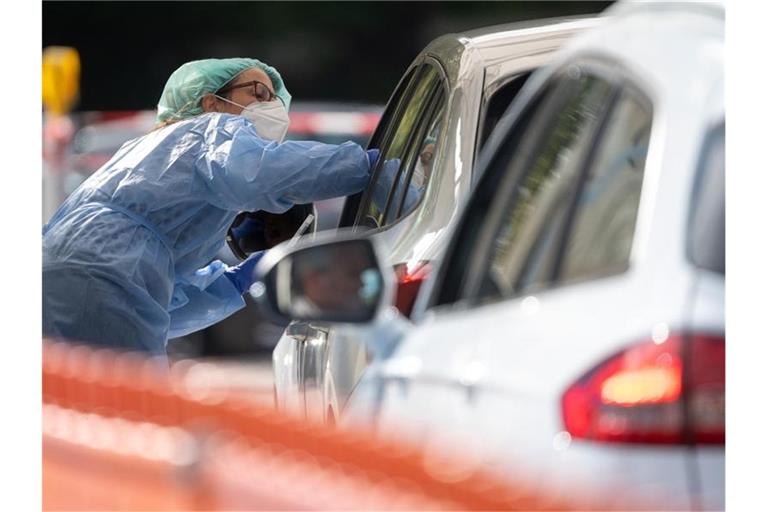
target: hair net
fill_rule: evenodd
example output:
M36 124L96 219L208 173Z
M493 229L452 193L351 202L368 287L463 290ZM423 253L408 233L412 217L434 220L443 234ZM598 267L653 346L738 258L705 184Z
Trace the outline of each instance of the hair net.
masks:
M187 62L172 73L168 80L158 103L157 122L186 119L203 113L200 100L207 94L216 92L233 79L244 70L255 67L264 71L270 78L273 84L275 93L283 102L287 111L290 105L291 96L286 88L280 75L276 69L258 60L249 58L231 58L227 59L209 59Z

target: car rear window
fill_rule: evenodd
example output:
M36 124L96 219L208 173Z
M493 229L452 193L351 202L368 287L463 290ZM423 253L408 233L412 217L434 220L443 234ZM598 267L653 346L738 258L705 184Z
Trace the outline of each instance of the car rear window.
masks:
M711 131L704 141L696 183L694 187L689 232L689 257L695 266L725 274L725 150L724 142L725 128L724 123Z

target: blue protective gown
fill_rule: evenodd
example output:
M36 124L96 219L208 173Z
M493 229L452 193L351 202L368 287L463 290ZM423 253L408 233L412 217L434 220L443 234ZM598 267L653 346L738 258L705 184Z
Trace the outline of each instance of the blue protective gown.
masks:
M238 115L210 113L165 127L125 144L107 163L80 186L58 210L43 230L43 334L108 346L141 350L164 355L167 339L205 328L245 306L244 300L224 273L225 265L212 259L224 243L226 231L239 211L263 210L280 214L296 203L304 203L361 192L369 180L369 165L364 149L351 142L338 145L291 141L279 144L259 138L249 121Z

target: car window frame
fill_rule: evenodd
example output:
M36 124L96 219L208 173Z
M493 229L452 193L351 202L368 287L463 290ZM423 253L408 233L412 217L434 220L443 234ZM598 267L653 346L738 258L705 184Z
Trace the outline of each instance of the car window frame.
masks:
M478 155L485 147L490 138L491 133L493 132L512 104L517 98L528 80L538 68L530 68L526 69L521 69L492 85L492 90L484 90L479 109L475 154ZM493 103L499 94L505 94L513 84L517 86L517 91L512 98L507 104L504 110L496 121L492 129L488 130L488 114Z
M575 164L575 187L568 195L564 223L555 231L555 260L546 283L533 287L523 294L528 294L533 290L547 289L552 286L562 260L562 253L572 222L571 217L576 207L586 178L586 171L593 160L600 136L613 109L618 92L618 87L610 73L595 72L587 63L572 63L553 75L549 81L558 80L574 72L575 67L582 76L592 75L607 83L610 89L606 97L607 101L600 111L591 132L587 134L588 139L585 152ZM515 197L511 194L499 205L494 205L495 209L494 223L486 228L486 235L477 253L470 262L471 270L467 274L469 278L459 295L474 304L498 302L516 297L519 293L503 294L487 298L481 298L480 294L484 273L483 268L487 267L490 261L494 240L506 213L514 206ZM533 151L539 151L538 146L527 156L525 162L512 172L509 180L505 180L497 195L504 197L504 191L511 193L526 176L530 169L530 162L537 156ZM545 120L548 126L558 118L558 107L562 107L564 103L563 98L556 98L556 102L548 106L554 113Z
M399 98L397 111L390 121L382 138L384 142L379 145L381 156L385 154L388 147L397 131L411 95L428 66L435 70L437 74L437 79L434 86L429 92L425 102L419 111L419 118L405 143L405 155L409 154L422 131L422 127L433 120L426 115L432 113L433 99L441 94L447 99L448 93L448 78L442 65L436 58L426 56L413 66L415 73L405 93ZM374 189L370 185L378 178L382 168L383 158L381 158L377 164L369 183L356 206L354 222L352 226L352 230L371 234L376 233L389 229L402 221L406 217L397 217L391 223L386 223L386 217L392 198L392 194L403 171L405 166L400 166L387 195L387 200L382 217L385 222L377 227L367 227L361 224L364 213L363 205L368 205ZM373 136L369 147L378 143ZM417 205L424 199L422 195ZM408 216L416 210L418 206L410 212ZM427 185L431 180L431 175Z
M408 68L399 81L391 96L376 128L367 145L367 149L380 146L379 141L391 138L391 133L402 115L405 104L405 100L413 89L422 68L424 58L417 58ZM368 191L369 187L360 192L347 197L339 219L338 228L349 228L355 225L359 208ZM370 179L371 183L377 176L373 175Z
M570 220L558 231L558 241L565 249L572 226L572 206L576 206L590 165L599 146L600 137L596 136L605 126L624 90L629 86L637 91L647 100L651 108L651 141L656 123L656 103L645 82L618 62L599 56L589 55L562 63L537 84L522 106L512 113L515 117L498 143L485 146L493 152L485 158L486 163L479 181L470 199L464 208L458 224L451 237L448 250L436 272L429 296L425 302L425 310L434 310L477 307L488 303L508 300L537 292L530 289L520 295L497 296L494 300L478 301L475 294L465 294L465 288L470 286L477 291L481 273L470 267L474 260L485 261L488 255L472 255L472 248L481 247L489 250L497 225L482 227L470 235L472 247L464 246L466 231L473 229L468 225L484 202L497 210L493 202L500 193L504 180L518 180L521 176L511 177L509 170L504 167L518 147L521 137L530 129L529 124L547 96L551 94L553 81L575 65L613 84L610 108L603 109L599 124L592 134L588 157L581 162L579 172L579 192L571 194L569 208ZM577 284L577 281L559 282L551 280L545 288L550 289ZM485 219L500 218L503 211L488 210L486 205ZM563 262L561 258L553 268L553 274L558 273ZM459 286L455 285L457 278L463 281ZM457 270L459 263L464 263L464 268ZM478 285L467 282L478 281ZM506 116L514 109L508 109ZM503 190L512 190L506 186ZM593 279L610 276L598 276Z
M445 122L447 114L447 95L444 88L438 87L433 91L426 109L418 127L416 135L409 143L408 152L414 158L409 163L406 171L407 173L404 182L404 192L400 197L399 203L397 206L396 215L392 221L386 222L391 206L390 201L394 197L388 197L387 207L383 215L385 220L385 227L395 224L418 209L423 200L432 178L431 171L423 190L418 200L408 212L402 213L407 195L407 187L409 187L413 174L415 170L418 156L411 151L426 139L428 128L438 119L438 113L441 118L441 122ZM435 147L435 153L437 153L438 145L436 142ZM402 167L397 178L399 178L403 171ZM391 191L398 190L395 186ZM438 111L443 108L442 114Z
M482 219L492 218L500 213L488 209L487 205L493 207L494 201L504 180L509 179L509 174L499 161L507 162L519 144L519 139L527 130L532 118L542 106L542 101L551 94L551 80L547 80L524 106L505 134L497 133L497 138L503 137L494 146L487 163L481 173L476 173L479 178L453 232L446 252L436 272L426 309L451 308L466 302L460 296L470 270L466 269L466 265L459 265L459 262L468 262L472 259L471 248L479 244L487 229L481 223ZM490 148L490 138L485 148Z
M432 120L432 116L434 112L434 101L441 96L440 89L436 84L429 92L425 102L420 108L419 115L415 128L409 135L405 145L404 158L401 159L401 164L390 188L382 215L383 224L374 229L379 229L396 223L400 217L396 217L390 222L387 221L387 217L392 208L396 192L400 189L399 184L401 176L405 173L405 177L404 186L407 186L410 175L416 163L414 150L419 144L425 131Z

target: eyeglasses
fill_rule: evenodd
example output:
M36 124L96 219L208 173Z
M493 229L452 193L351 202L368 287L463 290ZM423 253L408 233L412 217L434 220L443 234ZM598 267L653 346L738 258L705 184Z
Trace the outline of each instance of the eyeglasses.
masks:
M278 98L270 88L265 84L256 80L246 82L221 89L215 94L224 94L238 88L251 87L253 88L252 93L255 98L260 102L267 102L272 101Z

